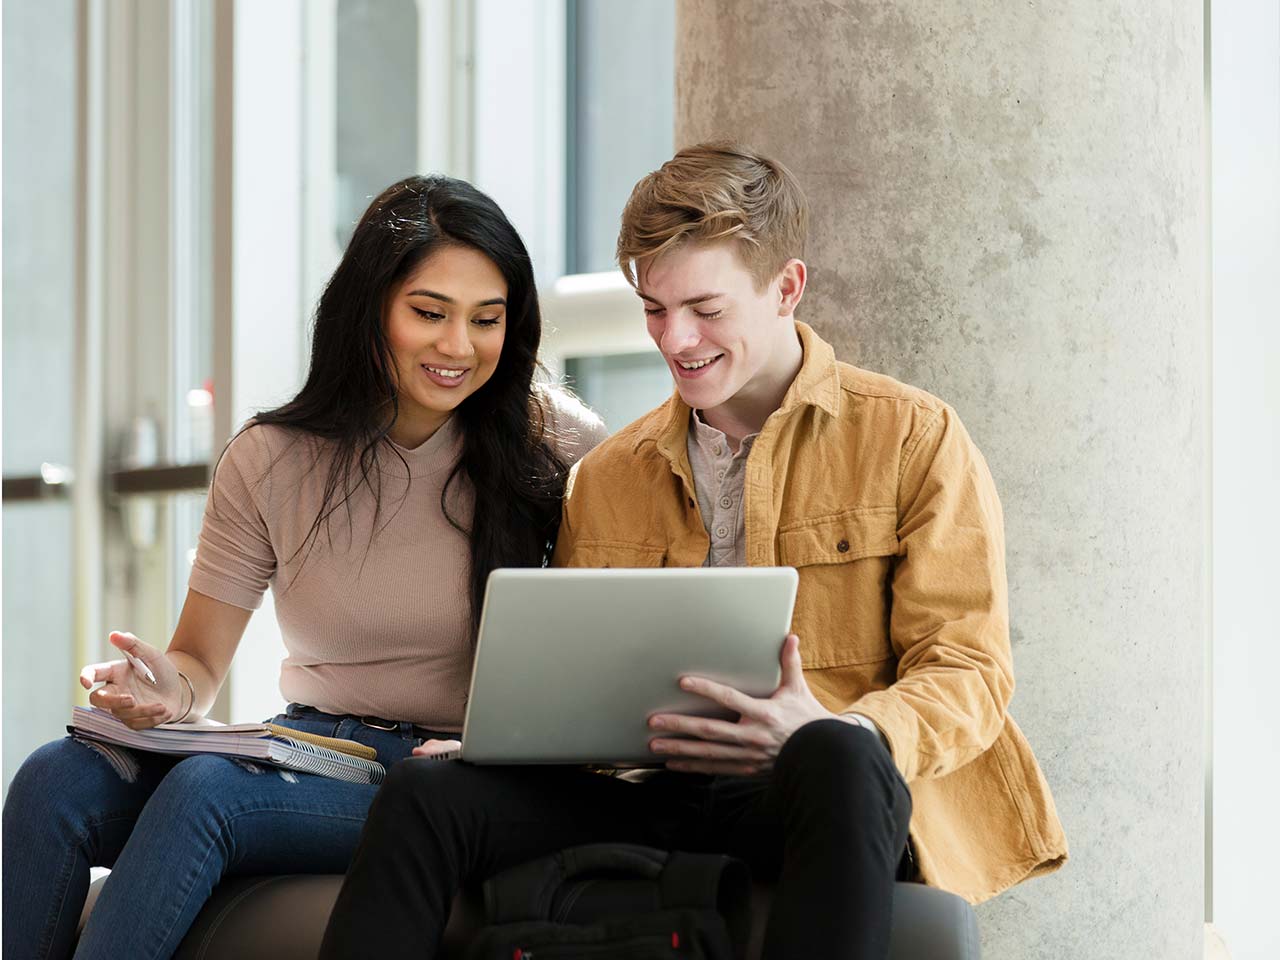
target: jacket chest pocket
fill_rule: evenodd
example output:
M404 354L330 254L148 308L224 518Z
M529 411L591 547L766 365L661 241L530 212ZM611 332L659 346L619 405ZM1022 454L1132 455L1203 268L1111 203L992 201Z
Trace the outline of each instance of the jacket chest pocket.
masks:
M665 547L616 541L592 540L575 542L568 566L579 568L653 568L666 566L666 551Z
M807 670L883 661L895 655L889 637L890 586L893 562L898 550L896 507L859 507L839 513L782 525L778 531L779 564L797 568L800 577L792 628L800 637L802 659Z

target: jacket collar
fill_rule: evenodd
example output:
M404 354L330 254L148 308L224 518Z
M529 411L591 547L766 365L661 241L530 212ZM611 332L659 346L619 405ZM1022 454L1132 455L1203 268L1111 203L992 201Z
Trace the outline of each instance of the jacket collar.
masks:
M839 416L841 394L839 371L833 348L805 323L797 321L795 325L803 350L802 365L774 415L788 415L798 407L807 406L816 407L833 416ZM678 391L674 391L666 405L666 417L656 417L648 428L639 432L633 448L633 452L646 442L655 442L660 453L674 463L687 456L687 434L691 409L681 398Z

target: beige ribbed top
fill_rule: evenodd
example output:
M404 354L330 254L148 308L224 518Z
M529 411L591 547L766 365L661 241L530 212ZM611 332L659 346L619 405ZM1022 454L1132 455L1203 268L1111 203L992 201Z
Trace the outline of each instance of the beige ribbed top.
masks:
M466 537L449 524L441 509L441 490L461 451L461 432L451 419L426 442L413 450L395 446L378 457L382 510L374 524L374 496L364 484L309 544L303 546L323 499L331 449L326 440L277 426L257 426L242 432L230 442L215 474L188 586L198 593L247 609L256 609L270 585L287 655L281 667L280 688L284 698L330 712L407 720L441 731L460 731L472 662L472 646L469 634L469 551ZM602 421L577 401L554 391L550 411L561 455L573 463L607 435ZM450 513L465 526L470 524L474 500L469 484L461 477L450 488Z

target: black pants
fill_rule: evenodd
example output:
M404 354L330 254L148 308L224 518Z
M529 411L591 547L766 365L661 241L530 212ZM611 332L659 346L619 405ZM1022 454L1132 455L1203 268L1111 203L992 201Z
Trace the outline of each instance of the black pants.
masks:
M752 778L699 776L662 771L640 784L570 768L475 766L459 762L415 758L396 763L372 805L362 837L330 920L321 951L322 960L359 957L433 957L438 950L453 897L463 883L479 881L509 867L575 845L607 841L635 842L660 848L728 853L748 861L756 878L779 880L763 946L765 958L883 959L888 953L893 886L906 845L911 808L910 792L875 733L840 720L822 720L801 727L786 743L770 775Z

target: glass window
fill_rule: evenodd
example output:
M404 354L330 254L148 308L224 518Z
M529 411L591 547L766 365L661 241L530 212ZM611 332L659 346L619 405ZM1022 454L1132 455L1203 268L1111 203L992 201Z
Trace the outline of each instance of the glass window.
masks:
M6 478L40 475L44 462L74 466L73 410L75 366L77 213L76 150L77 96L76 2L63 0L34 4L5 0L3 7L3 137L6 144L3 175L3 461ZM72 510L67 500L6 501L3 511L3 780L5 788L26 755L59 732L69 718L76 673L73 629Z
M669 159L673 151L674 57L675 15L674 0L635 3L630 0L570 0L568 22L569 79L567 171L568 187L567 273L586 273L613 269L619 218L623 206L637 180Z
M159 494L135 494L120 498L112 504L107 536L109 628L128 630L153 646L164 650L170 639L185 595L189 567L186 559L194 547L203 505L203 495L163 493ZM106 658L113 656L104 636L93 640L101 647L100 654ZM198 504L194 517L185 504L190 498Z
M80 665L75 662L71 558L72 512L69 501L6 504L3 511L3 704L3 781L5 790L24 758L37 747L60 734L71 713L73 686Z
M345 249L361 213L384 187L418 171L418 61L419 51L418 4L413 0L339 0L336 13L335 102L336 149L336 240L339 249Z
M77 84L75 3L71 0L32 4L4 0L3 131L5 145L3 177L3 334L4 364L3 461L6 475L38 473L42 461L70 464L73 452L72 409L74 400L76 297L76 162Z
M586 356L568 358L565 363L565 375L581 399L602 417L611 432L630 423L666 400L671 394L673 386L670 372L661 354L654 352Z
M169 127L169 161L172 179L168 234L172 261L170 326L173 394L169 399L169 459L176 463L204 463L213 455L213 218L213 58L213 8L200 0L172 0Z

